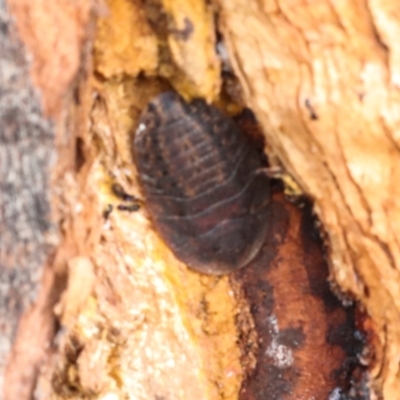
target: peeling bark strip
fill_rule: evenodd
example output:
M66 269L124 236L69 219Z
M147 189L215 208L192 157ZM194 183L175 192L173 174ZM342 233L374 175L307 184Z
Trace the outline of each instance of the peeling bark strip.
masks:
M260 248L269 224L268 204L270 197L269 181L260 149L238 128L230 117L201 100L187 103L174 92L166 92L152 100L140 118L133 142L133 151L148 208L155 227L178 258L197 271L212 274L224 274L245 266L254 258Z
M52 246L49 242L49 234L53 231L49 219L49 176L54 157L53 144L54 134L51 124L43 118L38 97L29 80L29 73L24 49L18 40L4 1L0 0L0 42L1 56L0 79L0 400L2 396L2 381L5 365L17 328L19 318L26 308L36 299L38 283L41 278L43 265Z
M276 2L253 0L218 0L222 33L230 55L233 69L242 84L245 102L255 113L264 130L267 141L290 173L307 193L316 200L316 210L329 238L331 274L343 291L350 293L363 305L373 321L375 362L369 367L376 394L386 399L399 399L400 387L398 355L400 351L400 185L399 119L400 93L400 49L399 45L400 23L398 3L390 0L360 1L330 1L306 2L283 0Z

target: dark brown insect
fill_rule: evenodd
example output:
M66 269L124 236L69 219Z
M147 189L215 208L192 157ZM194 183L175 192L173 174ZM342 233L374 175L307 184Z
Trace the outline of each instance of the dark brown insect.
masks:
M244 266L255 257L263 242L268 225L268 203L270 198L269 179L263 164L261 153L250 139L240 131L231 118L201 100L194 100L190 105L173 92L166 92L153 99L141 116L133 143L133 151L147 207L156 229L178 258L197 271L212 274L228 273Z
M123 188L120 184L116 183L114 183L111 188L113 193L118 197L124 201L134 203L132 202L137 202L138 200L136 197L125 192Z
M132 212L137 211L140 209L140 205L137 203L134 203L130 204L119 204L117 207L118 210L123 211Z
M114 183L111 188L113 193L118 197L126 203L124 204L119 204L117 207L118 210L123 211L132 212L136 211L140 209L140 200L134 196L127 193L126 193L121 185L117 183Z

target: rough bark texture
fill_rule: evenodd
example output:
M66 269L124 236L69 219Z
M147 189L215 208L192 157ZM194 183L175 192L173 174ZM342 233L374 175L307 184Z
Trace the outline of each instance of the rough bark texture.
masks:
M1 330L7 331L1 356L8 352L21 310L8 300L14 274L24 282L33 282L22 305L37 299L32 310L23 317L7 368L6 399L29 399L34 390L36 399L120 398L156 398L237 399L244 379L254 370L257 347L264 338L257 338L257 320L252 318L251 301L235 297L230 279L205 276L189 271L177 261L153 231L145 207L132 213L128 196L141 197L129 143L139 115L151 97L172 87L186 98L201 97L233 114L245 104L252 108L262 126L271 163L283 167L315 201L315 207L325 231L332 277L343 291L355 297L368 315L360 320L371 348L370 369L376 393L386 400L397 399L400 388L398 357L400 350L399 247L400 207L397 192L400 171L399 150L400 18L393 2L376 0L357 2L334 1L304 2L294 1L218 0L209 5L199 0L109 0L103 3L61 1L57 2L8 0L21 38L32 58L31 78L42 94L43 108L56 118L58 163L52 172L51 190L45 187L50 159L44 149L53 139L49 125L36 119L40 113L26 84L27 70L12 72L23 51L0 36L2 48L0 174L1 189L0 272L7 285L0 287ZM51 258L46 258L47 243L44 234L52 220L60 227L61 239ZM54 351L43 357L45 345L53 341L55 314L63 328L54 342ZM1 35L8 34L9 20L0 1ZM277 292L287 290L280 278L272 278ZM41 274L44 270L40 296L34 292ZM37 326L44 327L33 342L30 334ZM313 392L340 396L327 387ZM18 101L8 97L8 87L20 95ZM50 197L52 201L52 218L45 216ZM91 29L90 16L97 17L96 33ZM16 298L20 300L25 287L19 284ZM69 281L60 300L66 271ZM11 176L5 159L18 172ZM25 360L26 349L33 349L33 356ZM82 69L71 97L81 60ZM12 229L19 220L25 223L16 231ZM3 323L11 309L14 319ZM291 312L294 321L298 316L294 305ZM116 183L130 196L121 195ZM26 119L26 127L14 124ZM25 188L29 195L20 197Z
M37 298L38 285L41 279L42 267L57 241L55 230L50 221L50 196L49 185L51 170L55 162L54 139L54 130L50 122L43 117L38 94L33 88L30 81L26 53L18 38L16 31L4 2L0 0L0 51L1 55L0 78L0 296L0 388L2 388L5 364L17 331L18 321L22 314Z
M385 399L394 399L400 392L400 374L397 357L400 351L399 291L400 252L400 207L397 182L400 178L399 133L399 41L400 22L397 5L391 1L333 2L306 3L294 1L267 2L221 0L220 5L221 25L235 72L240 78L247 102L255 112L263 127L268 142L283 164L307 193L315 200L315 208L329 237L331 267L332 275L344 291L352 294L363 304L374 323L374 331L378 335L375 348L376 362L373 366L372 374Z
M83 21L69 15L66 8L59 4L54 8L48 2L11 1L7 3L0 1L0 48L1 56L0 79L0 302L0 399L26 399L31 398L41 366L50 350L56 327L53 309L65 284L65 260L57 249L59 222L63 215L62 195L68 184L63 179L74 159L61 108L67 106L64 96L71 90L70 86L79 66L82 36L77 38L67 20L73 20L81 30L86 29ZM72 10L78 14L81 9L73 6ZM69 26L64 29L57 18ZM44 117L42 109L48 113ZM50 116L55 118L50 122Z

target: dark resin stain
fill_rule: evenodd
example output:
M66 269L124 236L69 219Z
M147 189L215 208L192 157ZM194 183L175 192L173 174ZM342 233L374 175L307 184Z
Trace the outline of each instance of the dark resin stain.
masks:
M221 274L230 272L248 264L259 251L268 227L268 205L270 198L269 179L263 164L262 153L247 136L240 131L231 118L201 100L185 103L175 92L166 92L153 99L141 116L133 142L133 151L140 181L148 210L156 229L178 258L197 271L212 274Z
M281 331L277 339L278 343L290 348L295 349L300 347L304 341L305 339L305 335L303 330L302 327L291 327L285 329Z
M309 204L303 201L300 208L286 201L282 193L274 188L268 208L270 213L269 227L265 235L265 242L257 256L247 267L232 274L231 279L238 285L251 310L255 331L258 337L258 346L254 353L256 360L255 368L247 372L247 377L242 384L239 400L266 400L318 399L325 400L330 398L351 399L345 394L353 392L366 393L361 383L350 389L350 384L362 371L357 363L356 355L360 350L361 343L355 337L354 310L350 308L344 309L338 300L334 301L327 281L329 272L322 245ZM353 397L357 399L368 399L368 397ZM244 333L248 327L243 326ZM242 348L243 354L247 348Z

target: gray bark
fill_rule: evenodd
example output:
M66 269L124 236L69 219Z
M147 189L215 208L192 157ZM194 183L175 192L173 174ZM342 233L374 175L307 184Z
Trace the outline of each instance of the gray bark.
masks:
M29 79L29 63L23 47L19 41L4 0L0 0L0 400L2 399L4 369L21 314L35 300L43 265L52 248L53 227L50 222L49 178L55 155L54 146L54 130L51 123L42 116L39 97L33 88Z

